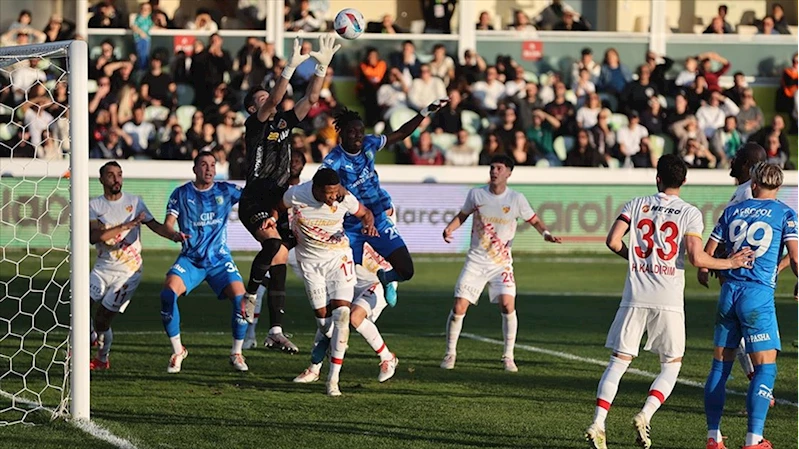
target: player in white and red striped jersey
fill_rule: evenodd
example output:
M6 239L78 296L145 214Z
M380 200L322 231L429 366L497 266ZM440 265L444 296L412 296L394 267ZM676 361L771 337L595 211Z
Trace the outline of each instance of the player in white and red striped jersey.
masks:
M473 214L471 242L464 266L455 287L455 301L446 323L447 345L445 356L440 366L445 369L454 369L457 343L468 307L476 304L487 282L489 286L489 298L491 303L499 304L505 345L502 360L506 371L518 372L514 359L514 349L518 324L515 308L516 285L514 277L511 247L516 231L518 218L528 222L542 235L547 242L560 243L561 239L553 236L535 213L524 195L507 187L507 183L514 167L514 161L506 155L497 155L490 160L490 183L486 186L471 189L460 212L448 225L443 232L443 238L449 244L452 239L452 234Z
M307 295L315 312L320 332L327 334L332 324L330 357L331 367L327 383L327 395L340 397L339 376L349 336L350 314L350 304L353 298L355 282L355 264L347 235L344 231L343 222L345 215L349 214L361 220L364 234L373 236L377 234L372 213L366 208L350 193L341 187L338 174L331 169L321 168L314 176L312 181L293 187L286 191L278 208L282 211L292 208L291 228L297 239L296 254L299 267L305 283ZM270 226L276 226L277 210L270 222Z
M90 275L90 295L92 300L98 304L92 323L92 341L98 345L98 353L89 366L93 370L110 369L109 354L113 338L113 332L110 326L113 319L116 315L125 311L141 280L143 263L141 254L142 248L140 226L143 222L154 232L163 237L178 242L183 240L186 236L167 227L155 220L140 196L128 194L122 191L123 179L121 166L115 160L104 164L99 171L104 194L90 200L89 206L90 220L90 243L94 244L97 251L97 259Z
M608 366L599 382L594 421L584 434L594 449L606 449L605 419L617 392L619 381L637 355L643 334L648 334L644 349L658 354L661 362L661 372L651 385L644 407L633 419L637 445L648 449L651 445L649 422L653 415L671 393L678 377L685 348L684 289L685 254L693 265L701 268L722 269L744 267L752 261L752 250L744 250L727 259L716 259L705 253L702 245L703 217L698 209L679 198L680 189L686 180L687 166L677 155L665 155L658 161L656 178L658 194L636 198L626 204L608 234L606 242L610 250L629 261L625 286L620 306L608 334L605 346L613 351ZM629 246L622 240L629 230Z

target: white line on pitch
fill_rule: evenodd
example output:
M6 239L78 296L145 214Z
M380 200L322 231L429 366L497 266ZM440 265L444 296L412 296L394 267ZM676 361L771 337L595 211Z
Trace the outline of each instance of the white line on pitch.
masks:
M569 353L541 348L523 344L516 344L516 348L531 352L549 355L555 357L606 367L608 362L601 360L579 356ZM462 333L461 336L473 340L502 346L505 342L469 333ZM629 368L626 372L652 379L656 378L658 374L643 370L633 368ZM699 388L704 388L704 383L689 380L682 378L678 378L677 383L688 386ZM781 404L799 407L799 404L783 399L779 399L775 398L775 402ZM740 396L746 396L746 393L728 389L725 391L729 394Z
M93 421L89 420L79 420L67 419L67 422L93 437L109 443L120 449L138 449L134 444L126 439L119 437L115 435L107 429ZM39 407L38 403L19 397L0 389L0 396L4 397L12 401L12 403L20 403L32 407ZM40 407L54 416L55 416L55 410L47 407Z

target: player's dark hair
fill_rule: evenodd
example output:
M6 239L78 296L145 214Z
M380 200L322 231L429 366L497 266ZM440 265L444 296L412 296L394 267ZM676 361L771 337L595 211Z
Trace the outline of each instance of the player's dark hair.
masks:
M760 145L754 142L748 142L737 151L731 162L731 177L740 178L745 174L747 167L751 168L760 162L766 161L767 157L767 154L764 148Z
M313 188L324 188L325 186L336 185L340 183L340 178L336 171L332 169L324 167L318 170L313 177L312 182Z
M505 154L498 154L493 156L490 161L490 165L495 163L499 163L504 165L512 171L515 167L515 163L513 159L509 156Z
M304 166L307 162L307 159L305 155L306 154L301 151L296 149L292 149L291 152L291 158L297 156L301 158Z
M685 181L688 167L685 162L676 154L663 155L658 161L657 166L657 175L661 183L664 188L678 188L682 186Z
M216 163L217 159L211 151L201 151L194 157L193 162L194 166L196 166L203 157L209 157L213 158Z
M361 116L355 111L350 110L345 107L339 112L334 114L334 126L337 132L340 132L348 127L350 123L358 121L362 121Z
M115 167L119 168L121 171L121 166L115 161L109 161L100 167L99 171L100 177L104 176L107 169L112 166Z
M249 109L251 107L255 105L254 99L256 94L261 91L268 91L264 86L259 85L250 88L244 98L243 103L245 109Z

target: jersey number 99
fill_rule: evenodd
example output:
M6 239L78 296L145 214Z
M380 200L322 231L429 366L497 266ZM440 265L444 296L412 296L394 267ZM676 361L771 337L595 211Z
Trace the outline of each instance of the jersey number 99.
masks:
M767 223L760 221L750 224L743 220L738 219L731 222L729 226L729 238L733 243L733 252L739 251L745 243L753 248L758 247L753 254L756 258L761 256L767 252L771 244L773 237L773 230ZM758 235L759 231L763 232Z

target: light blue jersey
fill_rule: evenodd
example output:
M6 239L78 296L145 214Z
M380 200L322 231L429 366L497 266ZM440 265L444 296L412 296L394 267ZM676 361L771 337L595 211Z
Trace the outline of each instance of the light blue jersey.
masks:
M721 271L722 276L728 281L753 282L774 289L776 285L777 270L786 240L797 240L797 213L781 201L768 199L749 199L727 207L720 218L710 237L724 247L728 254L734 253L745 247L751 248L755 253L755 260L752 269L743 268Z
M189 259L195 266L209 268L229 260L230 251L226 243L227 232L226 228L228 216L233 206L238 203L241 196L241 188L233 184L225 182L215 182L208 190L201 191L196 188L193 183L189 182L175 189L170 197L167 207L167 214L176 216L180 231L191 236L188 240L184 242L181 252L181 257Z

